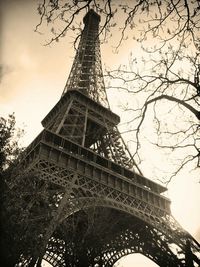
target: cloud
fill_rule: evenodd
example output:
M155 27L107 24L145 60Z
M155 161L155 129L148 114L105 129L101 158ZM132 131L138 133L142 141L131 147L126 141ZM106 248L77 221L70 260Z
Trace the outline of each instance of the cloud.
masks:
M12 72L12 67L8 65L2 64L0 64L0 83L1 83L5 75L6 75Z

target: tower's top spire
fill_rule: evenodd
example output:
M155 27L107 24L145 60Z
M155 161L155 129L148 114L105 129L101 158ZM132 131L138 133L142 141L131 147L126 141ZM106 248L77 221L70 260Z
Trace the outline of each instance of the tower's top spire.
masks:
M85 16L84 15L83 21L85 25L89 24L90 20L92 20L92 21L97 23L98 25L100 21L101 20L100 15L99 15L92 9L91 8Z
M101 62L100 45L99 38L99 28L100 16L91 8L84 17L83 20L84 24L84 28L82 32L79 44L74 60L69 77L64 90L63 94L70 90L77 90L84 94L88 96L95 101L105 106L105 107L109 107L107 99L103 77L102 67Z

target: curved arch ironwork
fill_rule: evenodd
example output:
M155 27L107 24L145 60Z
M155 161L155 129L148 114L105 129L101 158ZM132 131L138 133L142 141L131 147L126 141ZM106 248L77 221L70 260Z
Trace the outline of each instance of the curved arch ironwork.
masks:
M99 250L99 254L101 255L100 259L103 265L109 267L114 265L114 263L124 256L133 253L140 253L144 255L153 261L160 266L183 266L181 260L178 260L175 254L171 251L167 245L166 240L164 240L162 233L157 230L150 225L143 221L128 213L121 209L116 210L116 207L106 200L99 200L92 198L82 198L78 201L74 199L74 202L77 204L77 208L74 207L74 212L71 211L69 215L62 220L61 225L65 222L67 225L67 220L75 214L77 214L85 210L90 210L95 207L95 210L98 210L99 214L106 209L115 210L114 215L117 211L117 217L120 218L120 215L125 218L121 220L120 225L123 225L123 229L117 229L114 236L112 230L109 236L110 244L105 242ZM66 266L62 257L54 256L58 258L58 263L54 259L49 262L54 266ZM51 256L50 252L46 251L44 258L46 260ZM134 226L134 221L136 222L137 226ZM106 222L102 222L105 223L103 227L104 229ZM138 227L138 223L140 223L140 227ZM57 253L60 250L56 249ZM79 201L83 204L81 206ZM97 253L96 258L99 257ZM57 242L56 238L54 242ZM141 224L143 226L141 229ZM116 219L116 216L113 218Z

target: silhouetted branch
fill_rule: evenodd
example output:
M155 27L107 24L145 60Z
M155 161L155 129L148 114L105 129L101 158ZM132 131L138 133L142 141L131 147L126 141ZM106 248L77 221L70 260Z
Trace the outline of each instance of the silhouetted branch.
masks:
M140 60L139 69L137 66L138 58L130 58L130 66L119 67L117 70L108 70L106 77L110 77L108 89L111 90L115 88L127 95L127 103L122 109L129 114L127 121L129 128L122 131L123 133L132 132L131 138L136 141L134 149L134 156L138 157L143 146L142 138L146 138L152 144L163 150L169 150L178 155L178 150L182 150L182 160L175 171L171 170L171 177L173 177L189 163L194 162L197 168L199 165L199 150L197 150L199 140L199 127L198 120L200 119L199 104L199 53L188 55L185 45L182 43L175 49L170 45L168 50L160 51L157 54L147 53L147 57ZM154 128L154 137L146 136L148 130L144 129L147 117L151 116L152 124ZM132 99L131 95L135 96ZM118 84L115 86L112 84ZM130 101L133 99L133 103Z
M150 37L157 38L158 42L154 50L160 49L164 46L171 40L181 38L185 41L191 39L197 50L200 50L199 43L198 32L200 28L200 6L198 1L189 2L185 0L165 0L161 1L159 0L153 1L149 0L131 1L132 0L126 1L126 4L109 0L102 1L90 0L63 1L59 0L41 0L38 9L40 20L36 27L36 32L46 20L48 25L60 21L64 22L65 24L58 34L55 35L48 43L56 41L66 33L69 30L71 25L74 29L74 25L77 21L77 15L82 11L87 12L89 8L93 8L98 13L102 15L103 25L100 32L104 34L105 38L111 27L117 27L117 29L120 33L118 42L115 48L119 48L123 40L126 39L125 32L131 29L136 29L135 33L137 37L135 37L138 42L143 42ZM123 26L118 25L117 14L119 14L123 22Z
M200 112L194 108L190 105L186 103L182 100L174 97L173 96L165 95L161 95L159 96L147 101L145 104L145 106L149 106L148 105L159 100L166 99L170 101L173 101L178 103L182 105L194 114L197 118L198 119L200 119Z

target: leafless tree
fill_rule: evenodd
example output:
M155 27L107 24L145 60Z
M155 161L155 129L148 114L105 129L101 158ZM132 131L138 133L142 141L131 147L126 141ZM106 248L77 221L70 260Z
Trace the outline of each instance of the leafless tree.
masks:
M53 35L51 39L47 42L48 44L59 40L59 38L65 35L67 31L72 31L79 30L80 26L76 21L80 22L80 18L76 19L79 14L83 15L87 12L89 8L93 8L96 12L100 14L102 19L102 26L101 31L105 37L112 27L116 27L118 31L121 31L121 35L117 46L119 46L124 39L127 39L127 31L130 29L139 29L139 35L134 37L140 42L142 42L152 36L158 40L159 40L159 48L165 46L167 42L176 38L181 38L182 40L192 42L198 50L200 49L198 33L200 25L200 2L195 0L194 1L182 0L133 0L135 1L127 0L122 1L110 0L75 0L71 1L67 0L40 0L38 7L38 11L40 18L40 20L35 30L39 31L44 24L46 22ZM119 15L123 18L118 24Z
M192 168L200 167L200 148L199 143L200 139L199 126L200 113L198 109L199 107L200 83L200 73L199 54L192 55L191 51L186 52L182 45L176 49L170 45L166 51L161 50L156 53L145 55L145 59L141 58L130 57L130 61L128 66L121 66L116 70L106 71L109 78L109 84L108 88L114 88L127 93L129 101L122 109L128 114L128 122L130 125L127 131L136 134L131 138L136 140L135 151L135 155L140 156L140 149L142 145L142 140L144 137L156 146L169 153L171 157L177 159L174 162L174 168L167 182L188 164L193 162ZM147 115L149 120L152 120L152 125L155 135L151 136L144 130L145 122Z

